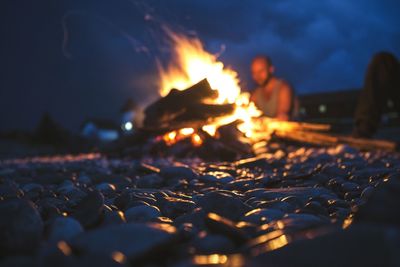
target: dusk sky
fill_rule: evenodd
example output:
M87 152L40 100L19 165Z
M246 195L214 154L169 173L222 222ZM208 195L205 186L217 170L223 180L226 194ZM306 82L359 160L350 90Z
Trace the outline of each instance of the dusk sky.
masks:
M87 117L117 119L119 110L128 97L140 103L146 103L157 96L157 71L155 63L157 58L166 61L170 50L159 27L166 24L172 29L192 36L196 34L204 43L207 50L213 53L222 52L220 60L238 72L245 88L250 89L253 85L249 79L249 62L255 54L268 54L276 66L277 75L289 81L299 94L361 87L365 70L372 54L384 50L400 56L400 2L395 0L335 0L319 1L311 0L249 1L237 0L165 1L91 0L67 1L41 0L37 1L3 0L0 5L1 34L0 109L0 131L15 129L34 129L43 112L48 111L56 120L69 129L76 130Z

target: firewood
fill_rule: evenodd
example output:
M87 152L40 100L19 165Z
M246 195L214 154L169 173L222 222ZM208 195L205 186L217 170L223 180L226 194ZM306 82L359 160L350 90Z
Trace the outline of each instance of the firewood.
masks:
M389 151L395 151L397 146L396 142L386 141L388 140L370 139L356 138L345 136L341 136L337 138L339 138L339 142L348 144L349 145L358 148L367 150L372 149L377 149Z
M308 123L304 122L286 121L281 121L267 117L261 117L257 118L253 118L255 124L256 122L262 130L267 130L271 128L271 124L279 124L279 128L285 129L293 131L328 131L331 129L331 125L327 124Z
M173 130L181 128L200 126L209 123L222 116L226 116L230 114L234 111L234 105L230 104L216 105L203 103L208 99L214 99L218 96L218 92L212 89L206 79L205 79L185 90L179 91L173 88L168 95L158 100L146 108L145 113L145 117L143 125L143 129L155 130Z
M396 151L396 143L391 141L383 140L369 139L355 138L347 136L337 135L333 135L325 133L320 133L300 131L277 131L273 134L280 139L285 140L296 141L296 142L327 146L341 144L346 144L355 148L362 150L375 150Z

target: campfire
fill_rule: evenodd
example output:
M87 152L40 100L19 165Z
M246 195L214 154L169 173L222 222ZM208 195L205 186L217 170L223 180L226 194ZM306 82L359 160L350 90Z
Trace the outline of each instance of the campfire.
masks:
M223 146L239 155L256 154L263 154L266 150L266 146L273 140L281 140L319 145L335 145L339 143L346 143L358 148L365 149L376 148L388 150L394 150L395 144L386 141L357 139L329 134L330 125L280 121L263 116L261 112L250 99L250 94L241 90L237 72L224 66L216 56L206 51L198 38L188 38L182 35L170 33L172 44L172 59L167 68L158 63L160 75L160 98L146 108L142 131L158 135L157 140L164 143L168 148L182 142L189 143L192 148L201 147L208 143L219 142L219 146Z
M223 63L217 60L216 56L205 51L201 42L197 39L189 39L181 35L171 34L171 38L173 42L173 60L166 70L159 64L161 80L160 94L163 98L162 101L157 102L147 109L147 119L144 126L152 126L158 121L166 128L175 128L178 121L187 128L175 129L165 135L165 139L171 144L183 137L190 137L195 145L199 145L202 139L200 130L205 132L211 136L215 137L220 126L238 121L237 128L247 137L252 137L255 129L255 125L251 118L259 117L261 113L250 100L250 95L246 92L242 92L239 83L238 74L229 68L225 68ZM154 122L153 116L158 116Z

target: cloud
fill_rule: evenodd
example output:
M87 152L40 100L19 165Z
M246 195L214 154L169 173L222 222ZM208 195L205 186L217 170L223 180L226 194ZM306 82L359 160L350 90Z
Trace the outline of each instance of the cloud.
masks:
M0 95L0 127L34 127L42 111L48 110L70 128L75 129L85 117L100 116L117 118L119 108L127 97L132 97L142 102L152 98L157 90L157 74L155 66L155 58L165 59L170 55L160 26L166 23L174 28L191 34L195 31L210 51L217 52L223 44L226 48L221 57L222 62L238 71L246 88L251 88L248 65L252 56L259 53L269 54L277 68L277 74L291 82L299 93L334 90L361 86L365 69L372 55L381 50L391 51L400 57L399 3L395 0L380 1L348 0L328 0L324 1L302 0L261 1L253 0L198 0L194 1L180 0L153 0L143 1L131 0L113 1L109 0L61 1L57 4L50 0L42 0L34 3L21 4L15 3L0 7L6 28L1 29L1 35L6 42L0 51L4 71L0 73L1 88ZM69 12L75 15L68 17L69 29L67 51L72 54L70 59L65 57L62 50L63 38L62 17Z

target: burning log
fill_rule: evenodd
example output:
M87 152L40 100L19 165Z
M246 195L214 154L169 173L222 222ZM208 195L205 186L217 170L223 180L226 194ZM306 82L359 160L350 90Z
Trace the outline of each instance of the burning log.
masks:
M224 105L209 104L203 103L208 99L216 99L218 96L218 92L212 89L206 78L205 79L185 90L181 91L173 89L165 97L161 98L146 108L145 113L145 119L143 125L145 129L157 131L163 130L167 131L181 128L190 127L194 128L209 123L219 117L231 114L234 110L234 104L222 104Z

